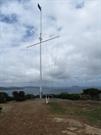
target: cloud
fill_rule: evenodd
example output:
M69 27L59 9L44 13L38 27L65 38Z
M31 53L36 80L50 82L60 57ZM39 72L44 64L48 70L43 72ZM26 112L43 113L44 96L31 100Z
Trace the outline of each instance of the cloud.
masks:
M73 4L75 8L80 9L84 7L85 5L85 0L76 0L78 1L74 0L73 0L72 4Z
M17 21L17 16L14 14L8 15L10 16L6 15L0 14L0 20L1 22L10 23L16 23Z
M64 85L62 86L71 85L100 85L101 71L101 66L100 62L101 58L101 37L100 39L101 31L101 0L67 0L69 1L61 0L56 0L52 1L48 0L41 0L35 1L31 0L27 1L23 0L10 0L12 1L4 0L6 1L1 0L0 3L0 55L1 53L0 60L0 85L38 85L40 73L39 70L40 65L39 60L39 45L28 49L25 47L34 43L39 42L39 36L40 32L39 28L40 24L40 13L37 7L38 1L42 7L43 13L43 40L56 35L60 35L60 38L55 39L50 41L43 44L42 49L42 56L43 78L43 83L58 85Z

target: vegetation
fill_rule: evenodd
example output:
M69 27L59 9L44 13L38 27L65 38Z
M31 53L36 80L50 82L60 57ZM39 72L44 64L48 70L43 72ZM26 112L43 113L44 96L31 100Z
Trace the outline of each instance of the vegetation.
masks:
M4 103L7 102L7 101L9 98L8 94L4 92L0 92L0 103Z
M80 98L80 94L74 94L64 93L60 93L62 94L54 95L54 97L64 99L77 100L81 99Z
M36 96L32 94L29 94L25 95L25 98L28 99L32 99L36 98Z
M99 100L100 98L101 91L95 88L91 88L87 89L84 89L82 95L89 98L90 99L95 100Z
M1 106L0 109L0 113L2 109L2 108Z
M66 99L73 100L82 100L80 99L85 100L89 100L87 99L94 100L101 100L101 90L100 90L93 88L88 88L90 89L85 89L81 92L83 93L78 94L72 93L73 94L68 93L64 93L56 94L48 95L51 99L51 97L54 98ZM36 95L36 96L32 94L25 94L25 92L23 91L13 91L12 95L14 96L12 97L8 95L8 94L4 92L0 92L0 103L7 103L5 102L15 100L18 101L23 101L29 99L39 98L39 95ZM45 96L47 95L43 95L43 98L47 97Z
M29 99L34 99L35 97L35 96L31 94L27 94L27 96L24 91L21 91L17 92L19 91L15 91L11 94L13 95L13 99L17 101L23 101Z
M101 90L99 90L95 88L90 88L88 89L84 89L82 93L78 94L72 93L73 94L67 93L63 93L55 95L54 93L52 96L54 98L67 99L72 100L79 100L84 99L82 100L86 99L85 100L91 99L89 100L101 100Z
M0 103L5 103L9 101L15 100L16 101L23 101L29 99L35 99L33 98L37 97L32 94L25 94L25 92L23 91L13 91L12 95L14 96L10 96L5 92L0 92Z
M70 102L62 101L60 102L54 101L50 103L49 102L49 106L52 113L56 115L67 116L80 119L89 122L87 123L93 124L97 126L101 126L101 103L96 102L95 104L95 101L89 101L91 102L85 101L86 102L82 101L72 102L71 100Z
M65 109L61 106L60 105L58 102L50 102L49 105L52 111L53 112L57 114L64 114L65 113Z

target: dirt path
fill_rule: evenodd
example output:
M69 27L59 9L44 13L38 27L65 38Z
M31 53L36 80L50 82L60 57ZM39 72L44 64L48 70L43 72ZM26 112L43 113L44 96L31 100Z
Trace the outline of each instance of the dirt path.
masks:
M58 124L52 122L50 116L49 118L49 113L47 107L48 106L43 103L45 102L35 101L25 101L27 102L15 103L11 103L8 105L4 106L4 111L1 115L0 113L0 135L60 135L60 133L58 131ZM5 109L7 106L7 110ZM57 124L57 128L56 126Z
M90 133L92 132L89 133L89 130L93 131L93 134L94 132L94 131L98 131L97 129L93 129L88 125L83 124L78 121L76 121L72 119L68 119L52 116L49 110L49 106L47 106L42 100L41 103L38 99L38 101L29 101L14 103L5 104L3 107L4 108L2 113L0 113L0 135L82 135L87 135L88 134L95 135ZM98 135L100 135L99 132Z

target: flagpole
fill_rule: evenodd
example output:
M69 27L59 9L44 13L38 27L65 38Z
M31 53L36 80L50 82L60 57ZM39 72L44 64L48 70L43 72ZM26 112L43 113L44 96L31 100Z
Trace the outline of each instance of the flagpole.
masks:
M39 37L40 41L40 100L42 97L42 49L41 45L42 41L42 9L40 5L38 3L38 7L40 11L40 39Z
M42 8L38 3L38 8L40 12L40 33L39 42L35 44L28 46L26 47L28 48L33 46L36 45L40 44L40 83L39 81L40 87L40 92L39 90L40 96L40 100L42 98L42 94L43 80L42 67L42 48L41 44L50 40L52 40L59 37L60 36L56 36L43 41L42 36Z

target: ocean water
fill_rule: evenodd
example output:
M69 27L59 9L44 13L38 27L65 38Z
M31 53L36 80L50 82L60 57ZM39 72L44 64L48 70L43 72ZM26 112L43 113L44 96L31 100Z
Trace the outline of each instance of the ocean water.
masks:
M8 93L8 95L12 96L13 91L24 91L26 95L27 94L39 95L39 93L40 89L38 88L20 88L22 89L18 88L20 89L12 89L0 90L0 91ZM53 94L60 93L60 89L59 91L54 89L47 88L43 88L42 91L43 94Z
M42 93L45 94L57 94L65 92L72 93L78 93L82 91L82 88L80 87L81 88L77 87L76 88L74 87L61 88L57 87L43 87L42 89ZM39 95L40 88L38 87L17 87L19 88L13 87L15 88L11 87L9 88L4 88L1 90L0 91L8 93L8 95L12 96L13 91L24 91L26 95L27 94Z
M8 93L8 95L12 96L13 91L23 91L27 94L39 95L37 94L39 94L39 90L27 89L22 90L24 89L17 89L11 90L13 89L9 89L7 90L1 90L4 92Z

